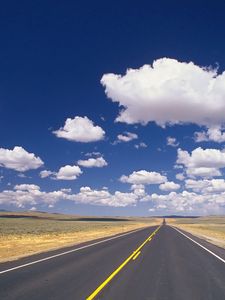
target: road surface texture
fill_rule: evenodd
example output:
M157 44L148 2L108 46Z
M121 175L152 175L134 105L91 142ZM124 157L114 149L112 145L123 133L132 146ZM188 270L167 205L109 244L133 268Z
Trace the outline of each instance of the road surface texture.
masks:
M67 251L71 251L74 247L38 255L12 262L0 264L0 299L5 300L73 300L97 299L106 300L225 300L225 250L208 243L184 232L186 236L170 226L164 225L159 228L151 227L103 242L72 252L36 263L5 272L3 271ZM189 237L195 241L190 240Z

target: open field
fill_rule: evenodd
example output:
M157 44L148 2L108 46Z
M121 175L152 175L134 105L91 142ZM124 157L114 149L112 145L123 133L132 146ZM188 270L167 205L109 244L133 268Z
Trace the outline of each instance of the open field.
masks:
M223 248L225 248L225 216L211 216L209 217L187 218L167 219L167 223L175 226L186 231L191 233L212 243Z
M161 219L145 218L108 218L84 217L69 215L52 214L42 213L0 213L0 262L2 262L16 259L33 254L68 246L103 237L109 236L147 226L155 225L160 223Z

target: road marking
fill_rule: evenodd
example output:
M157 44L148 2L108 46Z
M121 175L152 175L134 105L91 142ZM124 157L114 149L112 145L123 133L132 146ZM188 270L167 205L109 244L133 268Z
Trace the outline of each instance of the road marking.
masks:
M135 259L140 255L141 251L139 251L134 257L133 255L133 260L137 260Z
M82 246L78 248L73 249L50 256L49 256L45 258L34 261L24 264L14 267L1 271L0 270L0 274L2 274L26 267L32 265L39 263L56 258L62 256L75 252L80 250L94 246L109 241L132 234L133 233L146 229L148 227L144 227L144 228L139 229L119 235L96 242L93 243L88 245Z
M224 263L225 263L225 260L210 250L199 243L193 239L189 237L189 236L185 234L181 231L175 227L171 226L174 229L187 238L202 248L206 251L211 254Z
M139 251L140 253L140 251L149 240L149 238L152 238L157 232L160 229L161 225L143 242L123 263L122 263L108 278L93 291L86 299L87 300L93 300L103 289L123 268L128 264L131 259L136 256Z

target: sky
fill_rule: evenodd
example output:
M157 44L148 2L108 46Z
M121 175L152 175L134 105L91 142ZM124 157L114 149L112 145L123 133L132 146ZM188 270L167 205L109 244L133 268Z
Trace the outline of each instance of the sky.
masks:
M11 1L2 2L0 15L0 209L15 211L25 210L70 213L84 215L121 215L132 216L225 214L225 58L224 19L225 1L179 1L174 0L144 1L79 1Z

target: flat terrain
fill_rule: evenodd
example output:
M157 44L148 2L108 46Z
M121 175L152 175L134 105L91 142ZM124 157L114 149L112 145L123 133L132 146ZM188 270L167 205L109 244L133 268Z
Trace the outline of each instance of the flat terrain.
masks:
M96 299L145 300L225 300L225 250L187 234L193 239L201 244L215 254L210 253L173 228L164 224L155 235L151 234L156 231L156 226L144 229L113 239L80 249L69 248L72 252L37 262L37 259L46 259L47 254L42 254L12 262L0 264L0 299L9 300L15 300L19 299L28 300L50 299L59 300L63 299L72 300ZM89 296L99 287L121 266L123 267L102 290L99 290L94 298ZM138 256L134 259L136 255L140 245L143 245ZM57 250L47 255L55 255L61 251ZM132 258L124 265L128 257ZM28 266L24 264L34 263ZM19 267L16 269L9 269Z
M107 218L85 217L56 214L38 213L11 213L0 213L0 262L12 260L29 255L63 247L78 244L82 242L113 235L120 233L151 225L158 224L160 220L148 218Z
M214 244L221 247L225 248L225 216L212 216L208 217L188 218L183 218L169 219L168 217L167 221L168 223L193 234Z

